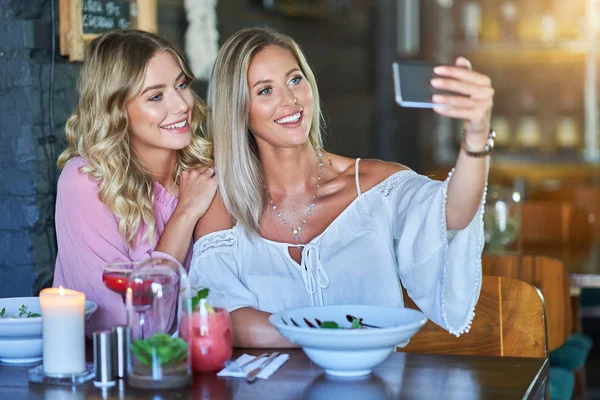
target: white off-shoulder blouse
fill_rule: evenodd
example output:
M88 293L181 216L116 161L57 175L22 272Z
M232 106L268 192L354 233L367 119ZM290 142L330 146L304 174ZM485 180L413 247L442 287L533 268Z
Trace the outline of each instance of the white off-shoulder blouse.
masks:
M429 319L457 336L469 330L481 286L481 255L484 243L483 222L484 194L477 214L466 229L447 232L445 211L447 189L452 172L444 182L431 180L410 170L399 171L362 194L360 190L356 159L357 197L322 233L303 246L301 265L291 258L287 249L297 244L275 242L248 232L238 224L230 229L209 234L195 241L189 279L194 287L208 287L213 291L224 294L229 312L246 306L272 313L287 309L317 305L364 304L404 307L401 286L405 287L408 294Z

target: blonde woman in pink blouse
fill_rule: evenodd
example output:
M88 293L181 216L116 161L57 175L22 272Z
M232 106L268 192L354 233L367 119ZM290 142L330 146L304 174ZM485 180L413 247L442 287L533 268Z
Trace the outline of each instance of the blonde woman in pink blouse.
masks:
M58 243L58 253L53 284L81 291L100 306L86 326L86 333L125 323L125 308L121 297L104 286L102 278L103 265L113 262L140 261L158 257L169 259L187 268L190 260L191 241L195 225L213 200L218 185L211 159L212 147L204 138L201 129L206 116L206 109L190 88L193 77L182 56L169 42L152 33L130 30L107 32L95 39L87 48L79 80L79 101L66 126L67 149L60 155L57 165L63 169L59 180L56 209L56 227ZM157 329L168 330L168 325Z

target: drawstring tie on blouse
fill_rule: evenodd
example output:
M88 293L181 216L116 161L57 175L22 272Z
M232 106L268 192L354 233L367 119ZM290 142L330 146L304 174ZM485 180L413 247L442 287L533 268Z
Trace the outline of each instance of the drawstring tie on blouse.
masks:
M309 243L303 246L301 264L302 274L302 278L305 284L305 289L311 296L311 305L315 307L314 295L317 291L319 299L319 305L324 305L322 289L329 287L330 282L329 278L322 266L320 259L319 246L313 243Z

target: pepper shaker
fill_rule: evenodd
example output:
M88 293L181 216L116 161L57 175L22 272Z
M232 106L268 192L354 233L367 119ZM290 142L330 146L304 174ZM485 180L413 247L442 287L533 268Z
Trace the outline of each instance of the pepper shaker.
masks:
M131 329L125 325L112 326L113 337L114 371L116 379L126 379L130 366L129 359L129 349L131 342Z

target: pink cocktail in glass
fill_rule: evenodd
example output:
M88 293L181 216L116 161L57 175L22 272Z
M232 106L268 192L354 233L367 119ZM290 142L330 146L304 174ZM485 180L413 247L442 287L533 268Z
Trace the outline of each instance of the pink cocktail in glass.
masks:
M127 290L128 278L132 270L133 264L119 263L115 263L113 264L109 264L105 266L103 271L102 280L105 286L112 291L121 295L124 303Z
M194 311L191 317L192 324L190 332L191 338L187 338L188 332L188 322L190 318L188 315L183 315L181 320L180 333L189 342L192 365L193 370L199 372L214 372L223 368L226 361L231 358L233 341L230 316L226 309L215 307L213 313L200 314L198 310Z
M126 276L128 272L105 272L102 278L103 282L107 288L121 295L124 299L125 297L127 286L128 281Z

